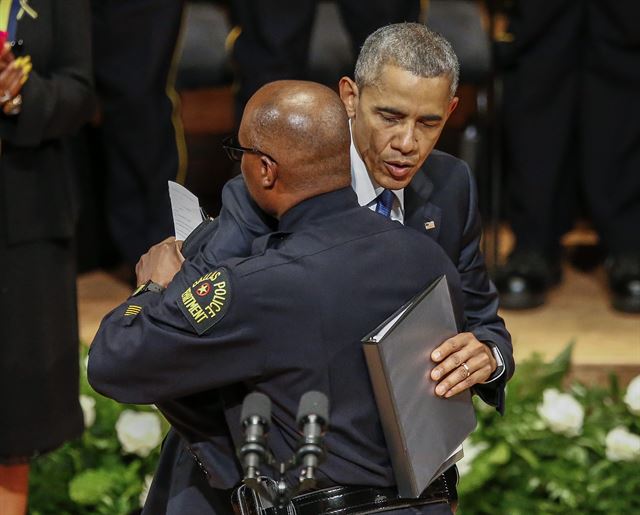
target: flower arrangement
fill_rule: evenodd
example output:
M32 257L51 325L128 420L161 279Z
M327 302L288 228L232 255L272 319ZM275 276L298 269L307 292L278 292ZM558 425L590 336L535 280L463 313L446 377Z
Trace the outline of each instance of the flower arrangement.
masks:
M624 391L620 390L616 377L612 376L608 387L588 387L578 384L562 389L570 365L571 349L569 345L552 363L545 363L537 356L519 364L517 372L507 388L507 411L504 418L475 398L479 426L464 446L465 457L459 464L461 479L459 486L460 504L458 515L498 514L512 515L595 514L640 514L640 376L635 378ZM144 503L159 454L159 444L169 425L152 407L121 405L92 392L83 373L80 399L87 429L81 438L33 461L30 494L30 515L66 514L131 515Z
M568 346L552 363L544 363L537 355L521 364L507 387L507 409L503 418L476 400L478 427L465 444L465 456L459 465L461 480L459 485L460 503L459 515L494 514L524 515L539 514L621 514L640 513L640 375L622 392L615 375L611 375L609 387L588 387L575 383L563 391L562 385L569 369L572 346Z
M56 451L33 460L30 480L29 513L33 515L65 514L128 515L138 512L146 497L159 455L159 445L169 425L153 406L137 406L123 405L97 394L89 385L86 378L86 350L84 350L81 366L81 388L80 403L84 414L85 430L81 438L66 444Z

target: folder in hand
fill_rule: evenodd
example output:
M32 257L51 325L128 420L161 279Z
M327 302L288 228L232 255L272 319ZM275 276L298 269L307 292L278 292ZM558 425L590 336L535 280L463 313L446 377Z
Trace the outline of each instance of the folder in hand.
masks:
M399 493L403 497L418 497L435 478L462 457L461 444L476 426L476 420L469 390L446 399L435 395L436 382L431 379L430 373L435 364L430 357L433 350L458 332L446 278L442 276L395 313L362 340L366 359L379 413L391 459Z

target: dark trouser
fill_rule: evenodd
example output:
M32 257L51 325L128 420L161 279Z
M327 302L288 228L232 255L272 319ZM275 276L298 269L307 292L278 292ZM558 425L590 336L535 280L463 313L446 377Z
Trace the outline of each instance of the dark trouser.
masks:
M167 84L181 21L183 0L92 0L94 61L97 88L103 108L102 132L103 148L107 173L107 205L109 226L118 249L129 263L134 263L152 245L172 234L173 230L167 185L167 180L176 180L179 172L179 153L176 130L172 121L173 104L167 94Z
M241 113L245 103L257 89L269 82L282 79L305 79L309 46L316 9L317 0L238 0L233 3L235 17L242 31L235 43L233 52L240 84L237 100L237 113ZM351 39L354 55L358 54L360 48L367 36L381 26L398 22L419 20L420 0L377 0L373 1L351 0L339 0L338 4L346 27Z
M577 194L581 195L604 244L611 253L640 250L640 161L640 32L637 25L640 15L640 4L634 0L546 0L542 2L518 2L519 11L511 22L516 39L516 62L506 73L504 103L506 132L505 137L509 159L507 174L510 185L510 218L520 248L539 248L550 254L557 252L559 237L572 226Z

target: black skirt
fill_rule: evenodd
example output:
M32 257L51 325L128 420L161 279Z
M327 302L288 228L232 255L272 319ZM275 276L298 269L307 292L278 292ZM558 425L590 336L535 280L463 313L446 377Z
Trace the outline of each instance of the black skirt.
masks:
M0 237L0 463L13 463L56 448L64 442L80 435L83 429L83 417L79 402L79 353L74 245L68 240L53 240L37 241L8 246L5 239Z

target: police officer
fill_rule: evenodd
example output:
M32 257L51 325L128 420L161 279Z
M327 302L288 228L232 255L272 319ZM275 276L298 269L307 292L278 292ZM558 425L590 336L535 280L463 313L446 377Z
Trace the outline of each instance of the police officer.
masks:
M462 300L458 273L442 249L428 237L387 219L388 213L361 209L350 185L348 120L342 102L329 88L308 82L275 82L260 89L247 104L237 143L227 147L240 158L243 176L251 197L262 210L278 221L277 231L254 240L250 257L216 262L206 248L184 261L173 240L155 246L138 264L138 277L152 279L132 297L106 316L91 347L88 372L93 388L122 402L147 403L177 402L191 418L192 430L203 432L211 425L207 408L221 392L232 437L240 439L233 399L227 396L228 388L238 385L265 393L275 401L270 443L277 460L286 461L296 446L295 410L300 396L308 390L321 390L332 402L332 427L327 436L328 458L318 471L320 489L334 485L374 487L365 502L376 512L385 507L395 513L451 513L449 493L453 486L440 476L410 508L388 493L395 483L359 340L414 295L443 273L449 279L456 311L460 321ZM201 502L206 492L190 505L187 494L176 504L157 505L145 513L215 513ZM225 462L197 458L206 475L239 479L237 465L224 468ZM182 262L181 270L173 277L174 268ZM456 373L467 375L461 365Z

